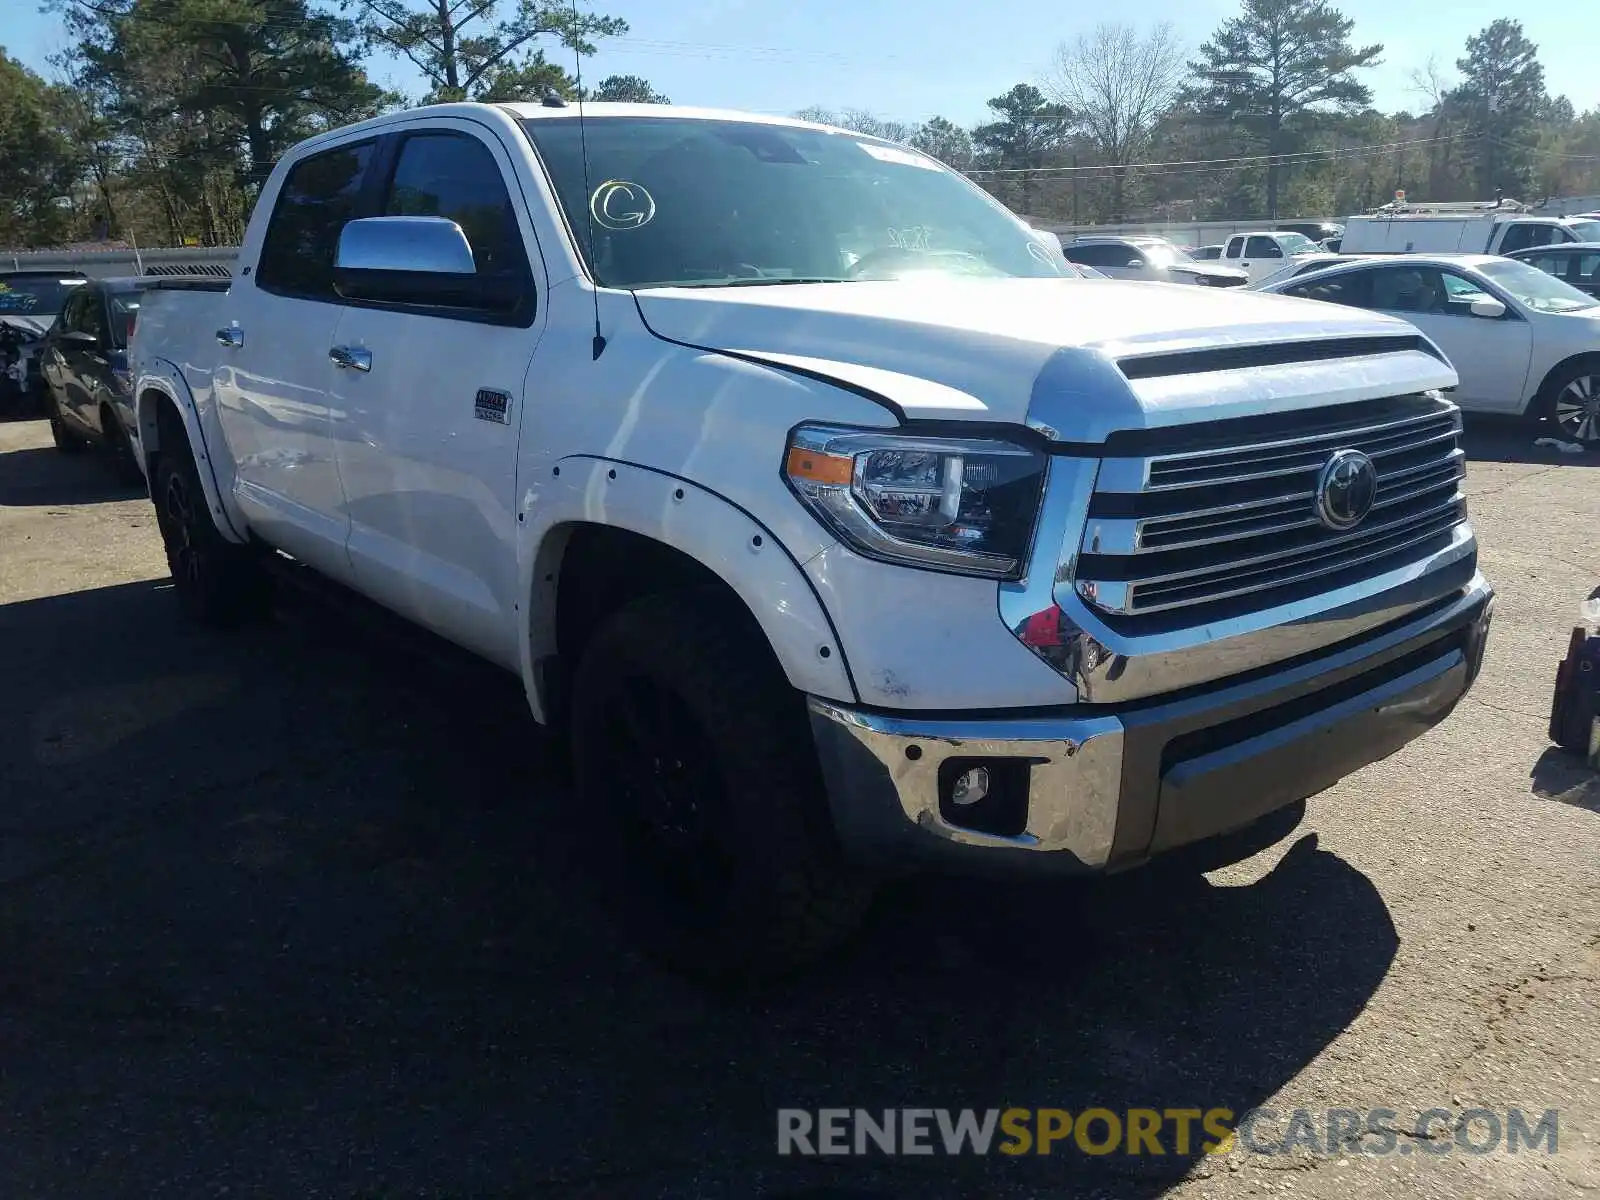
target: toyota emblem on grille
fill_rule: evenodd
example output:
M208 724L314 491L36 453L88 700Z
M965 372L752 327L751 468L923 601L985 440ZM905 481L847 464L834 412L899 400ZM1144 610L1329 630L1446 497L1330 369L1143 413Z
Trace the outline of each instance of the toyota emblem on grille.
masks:
M1347 530L1357 525L1367 516L1374 504L1377 487L1377 472L1372 460L1363 452L1353 449L1341 449L1332 454L1320 472L1316 490L1316 508L1318 517L1323 524L1333 530Z

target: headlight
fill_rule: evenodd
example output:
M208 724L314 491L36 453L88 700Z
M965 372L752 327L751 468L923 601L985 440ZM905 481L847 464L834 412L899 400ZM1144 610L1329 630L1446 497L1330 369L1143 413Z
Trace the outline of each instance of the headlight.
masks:
M802 425L791 437L785 461L785 477L793 491L830 530L861 553L878 560L997 579L1021 574L1039 505L1047 457L1031 448L999 440L953 438Z

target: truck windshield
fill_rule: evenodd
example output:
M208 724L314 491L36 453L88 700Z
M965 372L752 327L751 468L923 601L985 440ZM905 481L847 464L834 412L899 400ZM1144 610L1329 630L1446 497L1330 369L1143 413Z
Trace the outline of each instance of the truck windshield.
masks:
M1568 228L1580 242L1600 242L1600 220L1579 220L1569 223Z
M1525 305L1538 311L1557 313L1572 312L1595 307L1597 302L1586 294L1539 269L1518 260L1500 259L1483 264L1479 269L1481 273Z
M1152 243L1142 247L1148 257L1158 266L1169 267L1175 264L1195 261L1185 249L1174 244L1166 243Z
M53 276L38 276L0 275L0 315L53 316L61 312L72 289L84 283L82 279L64 279Z
M1320 248L1315 242L1301 234L1293 232L1285 232L1278 235L1280 243L1286 255L1290 256L1318 252Z
M673 286L723 287L896 278L927 275L1072 277L1061 253L979 189L925 156L890 143L844 133L765 123L669 117L598 117L586 121L587 170L576 116L527 119L522 125L545 164L572 230L596 280L604 286L632 289Z

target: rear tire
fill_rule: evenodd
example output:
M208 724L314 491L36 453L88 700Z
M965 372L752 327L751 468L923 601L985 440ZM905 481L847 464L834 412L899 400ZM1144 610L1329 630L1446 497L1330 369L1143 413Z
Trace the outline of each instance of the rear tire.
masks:
M181 437L171 441L157 459L151 492L175 588L186 612L199 624L225 628L265 614L270 608L273 579L263 570L251 547L231 543L221 536L212 519L189 446Z
M84 452L88 447L87 440L68 426L53 395L50 395L46 401L52 438L56 449L63 454L74 455Z
M871 879L845 862L834 838L804 706L769 656L711 594L687 592L644 597L611 616L597 632L583 656L572 695L572 741L576 783L586 819L595 822L607 903L644 938L646 950L691 975L713 982L753 982L793 972L843 943L861 924L874 893Z
M113 468L119 482L132 486L144 484L145 478L136 457L131 440L119 417L108 407L101 411L101 426L107 449L111 456Z
M1587 449L1600 449L1600 361L1588 360L1564 368L1547 386L1538 415L1548 418L1557 437L1584 445Z

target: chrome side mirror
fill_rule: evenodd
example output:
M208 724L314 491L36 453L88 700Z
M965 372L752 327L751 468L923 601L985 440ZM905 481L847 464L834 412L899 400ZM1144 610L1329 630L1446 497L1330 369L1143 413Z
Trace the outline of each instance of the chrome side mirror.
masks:
M1499 300L1491 297L1483 296L1472 301L1470 307L1471 316L1489 319L1498 319L1505 316L1507 309L1506 305Z
M470 276L477 272L472 250L464 231L455 221L437 217L386 216L357 219L346 223L340 234L334 266L336 271L371 271Z

